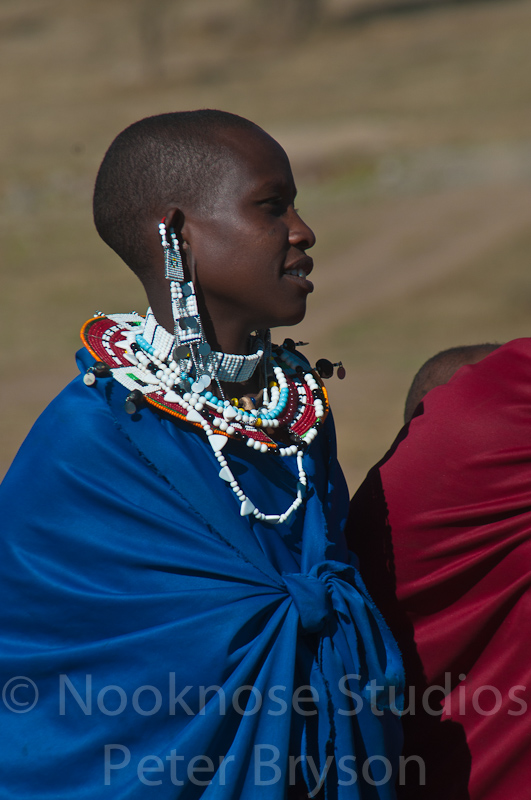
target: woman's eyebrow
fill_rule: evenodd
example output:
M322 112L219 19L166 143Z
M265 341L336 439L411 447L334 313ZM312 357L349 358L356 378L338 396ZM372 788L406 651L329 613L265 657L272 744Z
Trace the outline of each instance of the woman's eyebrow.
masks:
M284 180L272 180L270 181L266 181L260 185L256 190L262 193L279 194L289 193L294 199L297 195L297 190L294 183L288 182Z

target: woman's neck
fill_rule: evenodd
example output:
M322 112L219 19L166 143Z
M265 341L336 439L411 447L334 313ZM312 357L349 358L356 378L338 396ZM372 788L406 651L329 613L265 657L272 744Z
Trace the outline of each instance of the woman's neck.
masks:
M250 332L240 324L238 320L226 321L224 325L219 324L215 326L211 319L205 315L201 316L205 337L214 351L238 355L248 355L250 351ZM159 325L173 335L174 323L169 296L163 296L159 293L150 294L148 298L152 312Z

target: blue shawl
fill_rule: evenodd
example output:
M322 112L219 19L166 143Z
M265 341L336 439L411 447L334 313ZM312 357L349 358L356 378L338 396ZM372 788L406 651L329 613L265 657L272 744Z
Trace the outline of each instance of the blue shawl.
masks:
M401 739L397 707L401 701L402 669L396 645L364 587L341 533L349 499L337 462L331 418L304 457L310 485L303 509L284 525L272 526L239 515L239 502L218 476L219 466L206 439L186 423L164 418L147 407L131 417L123 411L126 390L108 377L87 388L79 377L58 396L35 424L0 489L2 538L0 560L3 600L0 648L2 699L0 751L5 773L0 783L0 800L86 799L196 798L281 800L303 775L312 797L392 799ZM229 442L224 452L243 489L265 513L278 513L288 507L296 493L297 474L291 462ZM84 349L77 355L82 372L94 361Z

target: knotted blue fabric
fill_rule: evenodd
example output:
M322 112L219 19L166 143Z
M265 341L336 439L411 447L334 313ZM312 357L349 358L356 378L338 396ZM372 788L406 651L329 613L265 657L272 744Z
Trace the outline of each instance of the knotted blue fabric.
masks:
M341 532L349 500L337 463L332 424L330 420L304 457L310 485L303 508L286 524L273 527L239 515L239 502L218 476L219 466L205 437L185 423L166 419L147 408L130 417L122 410L126 391L108 377L87 388L79 378L63 391L36 424L0 489L2 528L0 574L4 588L0 646L1 684L5 688L1 710L0 748L7 770L0 783L0 800L125 800L191 798L285 800L302 777L311 796L341 800L392 799L400 744L401 660L393 639L362 584L355 557L347 551ZM230 441L224 452L245 493L266 513L282 513L296 494L297 472L292 460L259 454ZM83 371L93 360L82 350L78 357Z
M301 574L283 575L284 581L298 611L302 631L306 633L316 632L322 630L328 619L333 616L334 610L329 585L316 574L318 568L330 566L333 570L334 562L329 565L323 564L313 568L309 574ZM332 572L328 570L323 575L332 576ZM343 567L346 565L338 564L337 566Z

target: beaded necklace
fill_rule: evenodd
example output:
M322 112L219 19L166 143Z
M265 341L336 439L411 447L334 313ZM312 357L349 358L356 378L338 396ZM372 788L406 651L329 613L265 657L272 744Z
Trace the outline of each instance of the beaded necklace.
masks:
M145 319L136 314L96 315L83 326L81 337L86 347L97 360L84 376L85 385L93 385L98 377L111 376L130 391L125 408L133 415L143 402L190 423L204 431L220 467L219 476L233 491L240 503L240 514L273 524L284 523L301 505L307 488L307 478L303 465L304 452L316 436L329 410L327 394L320 378L297 353L285 347L266 347L260 338L254 337L252 344L253 353L249 356L231 355L209 351L204 353L200 370L190 351L174 352L175 339L157 322L149 309ZM286 511L281 514L264 514L243 492L222 452L229 439L242 442L260 453L274 453L282 457L296 456L298 473L297 496ZM209 388L212 383L209 366L214 366L217 379L234 381L234 375L238 375L241 382L251 375L259 364L264 362L266 382L260 406L249 411L243 408L236 398L229 400L217 397ZM280 444L272 437L277 433L290 441Z

